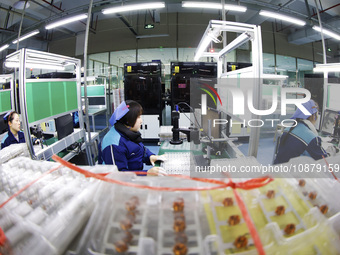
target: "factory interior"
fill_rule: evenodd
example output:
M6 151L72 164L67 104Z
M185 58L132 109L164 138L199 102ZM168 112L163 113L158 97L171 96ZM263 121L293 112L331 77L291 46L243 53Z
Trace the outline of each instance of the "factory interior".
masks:
M0 255L222 255L226 254L249 255L321 255L340 254L340 54L340 3L336 0L212 0L201 1L162 0L0 0Z

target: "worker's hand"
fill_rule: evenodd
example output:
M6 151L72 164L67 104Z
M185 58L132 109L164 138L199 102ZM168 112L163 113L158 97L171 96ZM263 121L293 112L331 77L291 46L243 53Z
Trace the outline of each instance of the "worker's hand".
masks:
M166 176L167 174L165 170L161 167L153 167L147 171L147 174L149 174L161 176Z
M158 156L160 155L151 155L150 157L150 161L153 166L154 166L156 161L165 161L168 159L163 155Z
M336 154L336 149L334 145L329 146L326 150L327 154L329 154L329 156L335 156Z

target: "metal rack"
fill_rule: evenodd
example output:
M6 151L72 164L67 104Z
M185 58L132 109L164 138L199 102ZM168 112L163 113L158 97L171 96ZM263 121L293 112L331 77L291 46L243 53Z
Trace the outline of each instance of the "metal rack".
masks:
M80 60L65 56L37 51L24 48L11 54L6 57L5 66L18 68L20 103L24 133L29 152L32 159L49 159L55 153L57 153L64 149L73 142L83 138L86 142L83 116L81 106L81 85ZM75 132L66 137L64 141L48 147L41 153L35 153L31 137L30 127L41 122L73 112L77 110L79 114L80 132ZM28 96L27 85L31 84L32 88L37 85L40 86L43 82L48 83L64 83L65 95L59 96L59 100L63 98L65 105L56 110L52 110L53 102L57 105L59 104L57 96L50 87L49 96L49 100L55 100L52 102L48 101L49 107L51 107L50 113L33 118L32 115L32 106L28 104L28 99L32 102L44 103L43 98L43 94L36 99ZM27 68L35 68L45 70L68 70L75 73L75 78L67 79L27 79ZM90 145L85 147L87 155L88 161L92 165L92 157L90 151ZM66 90L71 82L72 90L68 95ZM35 110L38 112L44 109ZM73 101L75 98L76 102Z
M261 88L261 80L263 73L262 45L261 34L261 28L260 26L228 21L211 20L197 48L195 55L195 60L197 60L201 57L213 57L217 62L217 78L225 78L232 74L237 76L241 73L247 73L246 78L253 78L253 82L252 86L253 92L253 104L256 109L260 109L261 95L262 95ZM251 42L252 50L252 65L253 66L230 72L226 72L227 67L224 64L224 56L228 53L239 47L249 41ZM223 32L232 32L241 33L238 37L224 47L221 51L212 53L213 52L206 51L211 41L220 42L218 37ZM259 143L260 129L259 127L253 127L250 132L250 142L248 155L256 157ZM223 87L225 91L225 86L220 87L217 84L218 91L220 95L223 94ZM252 119L257 119L256 115L252 114ZM226 38L222 39L226 41Z

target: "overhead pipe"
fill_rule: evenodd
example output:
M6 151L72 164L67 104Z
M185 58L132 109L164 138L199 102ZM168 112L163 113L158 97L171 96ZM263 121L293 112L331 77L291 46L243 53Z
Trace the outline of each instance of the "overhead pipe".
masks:
M63 10L57 6L56 6L53 4L45 0L40 0L43 1L45 3L46 3L55 8L59 10L60 11L64 12L64 10Z
M318 14L325 12L338 6L340 6L340 3L337 4L323 10L319 11L318 12L313 14L313 15L310 16L312 17L319 15L317 14L320 13Z

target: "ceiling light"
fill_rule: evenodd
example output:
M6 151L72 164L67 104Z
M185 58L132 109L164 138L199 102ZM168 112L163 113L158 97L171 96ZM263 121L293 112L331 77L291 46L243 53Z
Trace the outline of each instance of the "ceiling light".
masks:
M125 5L117 7L110 8L102 10L102 13L105 14L119 13L129 11L139 10L148 9L152 9L163 8L165 7L165 3L163 2L156 2L152 3L147 3L131 5Z
M154 38L157 37L166 37L170 35L168 34L155 34L153 35L144 35L136 36L137 39Z
M276 80L276 79L280 80L284 79L288 79L288 75L284 75L270 74L262 74L262 78L265 79L272 79Z
M45 27L46 30L61 26L66 24L71 23L75 21L81 20L87 18L87 14L81 14L79 15L78 15L66 18L67 19L63 19L59 21L52 23L46 26Z
M189 8L200 8L213 9L217 9L222 10L222 8L223 8L221 3L216 3L200 2L182 1L182 7ZM226 4L225 3L224 8L227 11L233 11L244 12L248 9L247 8L243 6Z
M340 63L333 63L329 64L316 64L316 67L314 68L313 69L314 72L340 72Z
M3 45L1 48L0 46L0 52L8 48L9 46L9 44L5 44L7 45Z
M340 35L333 32L329 30L322 28L322 32L323 34L331 37L337 40L340 40ZM318 26L313 26L313 29L321 33L321 28Z
M278 12L272 12L261 10L259 14L263 16L264 16L277 19L288 22L292 23L296 25L302 26L306 25L306 23L305 21L294 18L292 18L292 17L277 13Z
M53 65L40 64L34 63L30 63L26 62L25 67L28 68L33 68L49 70L65 70L65 68L63 66ZM6 61L5 64L6 67L9 68L19 68L20 64L19 62Z
M37 29L38 30L35 30L20 37L19 40L20 41L22 41L28 38L40 33L41 32ZM17 39L11 42L14 43L12 44L16 44L18 41Z

